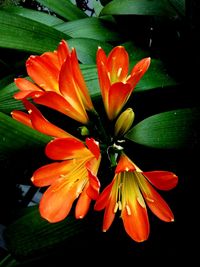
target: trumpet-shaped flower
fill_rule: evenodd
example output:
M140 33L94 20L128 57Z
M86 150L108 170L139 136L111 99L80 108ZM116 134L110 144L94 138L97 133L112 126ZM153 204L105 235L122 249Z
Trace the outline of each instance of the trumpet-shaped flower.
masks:
M15 99L33 98L36 103L44 105L56 110L82 123L86 124L89 119L86 110L92 110L93 106L87 87L80 69L75 48L70 51L66 41L62 40L59 45L56 51L52 52L46 52L39 56L30 56L26 63L27 72L32 81L24 78L19 78L15 79L15 84L21 90L14 95Z
M105 208L103 223L103 231L108 230L114 219L116 212L120 211L124 226L127 233L131 238L138 242L141 242L147 239L149 235L149 221L147 211L146 204L157 217L164 221L169 222L173 221L174 217L172 211L164 200L154 188L155 187L161 190L170 190L176 186L178 179L174 173L166 171L158 171L142 172L124 153L120 157L118 164L115 170L115 175L113 180L103 191L98 198L95 204L95 210L101 210Z
M50 142L46 147L46 155L51 159L55 160L57 161L44 166L35 171L31 179L34 185L40 187L49 186L42 196L39 206L41 216L50 222L57 222L62 220L67 216L71 209L73 203L78 197L75 210L75 218L83 218L86 214L89 208L92 199L97 199L100 185L98 178L96 177L101 158L98 142L91 138L87 138L86 143L87 147L79 140L72 138L57 138Z
M108 117L111 121L117 116L128 100L133 90L144 74L147 70L150 64L150 58L145 58L139 61L133 68L128 75L129 67L129 57L127 52L123 46L117 46L112 49L108 56L107 56L102 48L99 48L97 52L97 65L99 82L104 105Z

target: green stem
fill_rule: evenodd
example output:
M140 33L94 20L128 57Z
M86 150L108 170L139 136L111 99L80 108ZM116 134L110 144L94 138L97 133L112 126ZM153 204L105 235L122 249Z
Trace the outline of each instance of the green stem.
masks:
M109 135L106 133L105 128L104 128L100 117L96 110L94 110L88 115L90 115L92 123L91 127L96 127L97 130L99 135L102 142L108 145L109 145L111 140Z

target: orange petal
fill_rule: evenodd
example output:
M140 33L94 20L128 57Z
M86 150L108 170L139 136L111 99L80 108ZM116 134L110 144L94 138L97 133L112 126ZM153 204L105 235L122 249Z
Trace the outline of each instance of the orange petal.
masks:
M99 143L92 138L87 138L86 140L86 144L90 151L92 152L96 159L98 159L100 155Z
M31 179L31 180L35 186L41 187L50 185L51 184L61 177L62 175L66 175L69 171L70 160L69 162L63 161L65 162L57 162L49 164L46 165L41 167L35 171Z
M172 212L168 205L164 200L156 191L150 184L147 180L145 182L148 189L144 190L145 189L141 188L142 192L148 206L155 215L160 219L164 221L169 222L174 221L174 217Z
M24 99L24 104L30 115L29 114L33 127L38 131L51 136L56 137L72 137L71 135L60 128L51 123L43 117L43 116L37 108L27 100L25 101Z
M45 152L48 157L52 159L57 160L76 159L81 158L88 157L92 155L90 151L86 148L82 142L74 138L59 138L49 142L46 147Z
M99 211L100 210L104 209L106 206L109 200L109 198L112 188L114 181L113 179L112 183L109 184L98 197L98 198L94 206L94 209Z
M32 92L42 91L39 87L28 80L24 78L17 78L14 80L16 85L21 91L16 93L15 95L14 93L14 98L17 99L22 99L26 97Z
M77 203L75 209L75 216L77 219L81 219L81 218L85 217L85 216L87 213L89 209L91 201L91 199L88 195L86 191L87 191L87 187L86 185L83 191L80 195L77 201Z
M26 63L26 66L28 74L35 83L37 84L46 91L59 91L58 84L58 78L59 72L57 67L53 63L55 60L50 61L51 56L50 58L49 54L44 54L41 56L30 56ZM52 53L50 54L58 57Z
M103 221L103 230L104 232L107 231L110 227L115 217L115 213L114 210L116 202L116 200L115 196L112 196L108 201L105 209Z
M65 98L58 94L54 92L46 92L43 95L38 97L39 98L34 98L34 102L49 107L62 113L68 116L73 119L85 124L88 122L88 117L84 114L80 113L76 110L74 108L70 103L65 100Z
M147 240L149 235L149 222L146 208L141 206L137 200L138 199L132 199L131 202L127 202L128 209L124 208L122 212L122 218L125 229L128 235L134 240L138 242L141 242ZM132 205L133 200L134 201L134 205Z
M148 69L150 65L150 61L151 61L150 57L146 58L145 58L139 61L133 68L131 72L131 76L130 77L127 81L127 83L131 84L132 89L134 89L134 88L139 81Z
M66 41L64 40L62 40L59 44L57 51L58 58L60 66L61 67L63 63L64 63L66 59L70 54L70 49Z
M41 216L50 222L54 223L62 220L66 218L71 209L72 205L74 201L77 197L77 189L75 186L71 188L71 184L67 183L65 179L63 178L59 178L61 179L56 180L54 184L53 184L46 190L41 199L39 207L40 212Z
M129 63L129 57L127 52L123 46L117 46L113 48L109 54L108 57L107 67L110 74L110 78L112 84L113 83L119 82L125 80L126 77L128 73Z
M74 49L72 49L71 56L71 63L72 71L75 83L76 83L78 90L79 88L79 93L83 102L84 106L87 109L85 110L89 110L93 109L93 105L90 97L88 89L83 76L80 69L77 56L76 54L76 50Z
M120 157L119 161L115 170L115 173L124 172L131 172L136 170L136 169L132 161L124 154L123 153Z
M129 97L132 90L130 84L125 84L121 82L118 82L114 84L110 87L108 102L108 116L110 120L114 119L119 113L123 107L126 103Z
M143 172L143 175L157 188L161 190L169 190L173 188L177 185L178 181L178 178L174 173L166 171L153 171L149 172Z
M107 111L108 107L108 95L111 84L110 81L108 74L107 68L106 63L107 65L107 59L105 53L102 48L99 47L97 53L97 66L99 82L100 87L103 100L106 111Z
M91 199L96 200L98 198L100 186L100 183L97 177L98 176L95 176L89 169L88 171L89 185L86 192Z
M73 73L71 61L71 59L72 58L68 57L65 62L62 66L59 77L59 85L61 94L62 94L65 98L74 108L76 110L81 114L83 114L86 118L87 116L81 97L81 96L79 93L79 87L78 87L74 78Z
M27 114L21 111L20 111L15 110L11 112L12 118L32 128L33 128L31 120L29 114Z

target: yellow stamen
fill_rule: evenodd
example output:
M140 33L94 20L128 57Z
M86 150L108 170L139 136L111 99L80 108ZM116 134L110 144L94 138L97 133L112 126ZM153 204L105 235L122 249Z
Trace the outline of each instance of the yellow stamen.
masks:
M122 210L122 204L120 200L118 202L119 210Z
M119 68L117 74L118 78L121 74L122 70L122 68Z
M127 204L126 206L126 210L128 215L131 215L131 210L129 206Z
M119 206L117 201L114 208L114 213L116 213L118 209Z
M154 200L148 197L144 198L148 201L153 203L154 201Z
M145 208L145 204L143 198L141 197L137 197L137 200L141 207Z

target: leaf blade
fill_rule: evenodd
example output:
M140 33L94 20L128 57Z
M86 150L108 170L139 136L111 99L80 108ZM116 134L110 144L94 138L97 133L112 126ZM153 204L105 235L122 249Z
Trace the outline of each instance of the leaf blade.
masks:
M185 147L190 148L194 147L199 144L200 139L199 132L200 110L199 108L183 108L185 109L180 109L168 111L151 116L143 120L133 127L125 136L129 140L142 145L155 148L168 149L181 148Z
M163 16L172 17L176 16L176 12L172 6L165 0L158 1L154 0L148 1L150 0L122 0L124 1L118 0L113 0L105 6L102 10L100 14L103 15L136 15Z
M0 112L0 159L4 159L11 156L13 152L14 153L15 153L19 150L23 150L24 149L26 150L36 148L44 147L52 138L37 131L32 129L25 125L11 118L11 117Z
M45 51L50 51L55 50L57 46L61 39L69 39L69 36L51 27L33 20L17 15L8 13L8 12L0 10L0 47L15 49L21 50L22 51L26 51L34 53L42 53Z
M68 20L74 20L83 18L88 16L85 13L76 6L73 4L68 0L61 0L57 1L53 0L37 0L37 2L43 5L53 11L57 14L64 18Z

